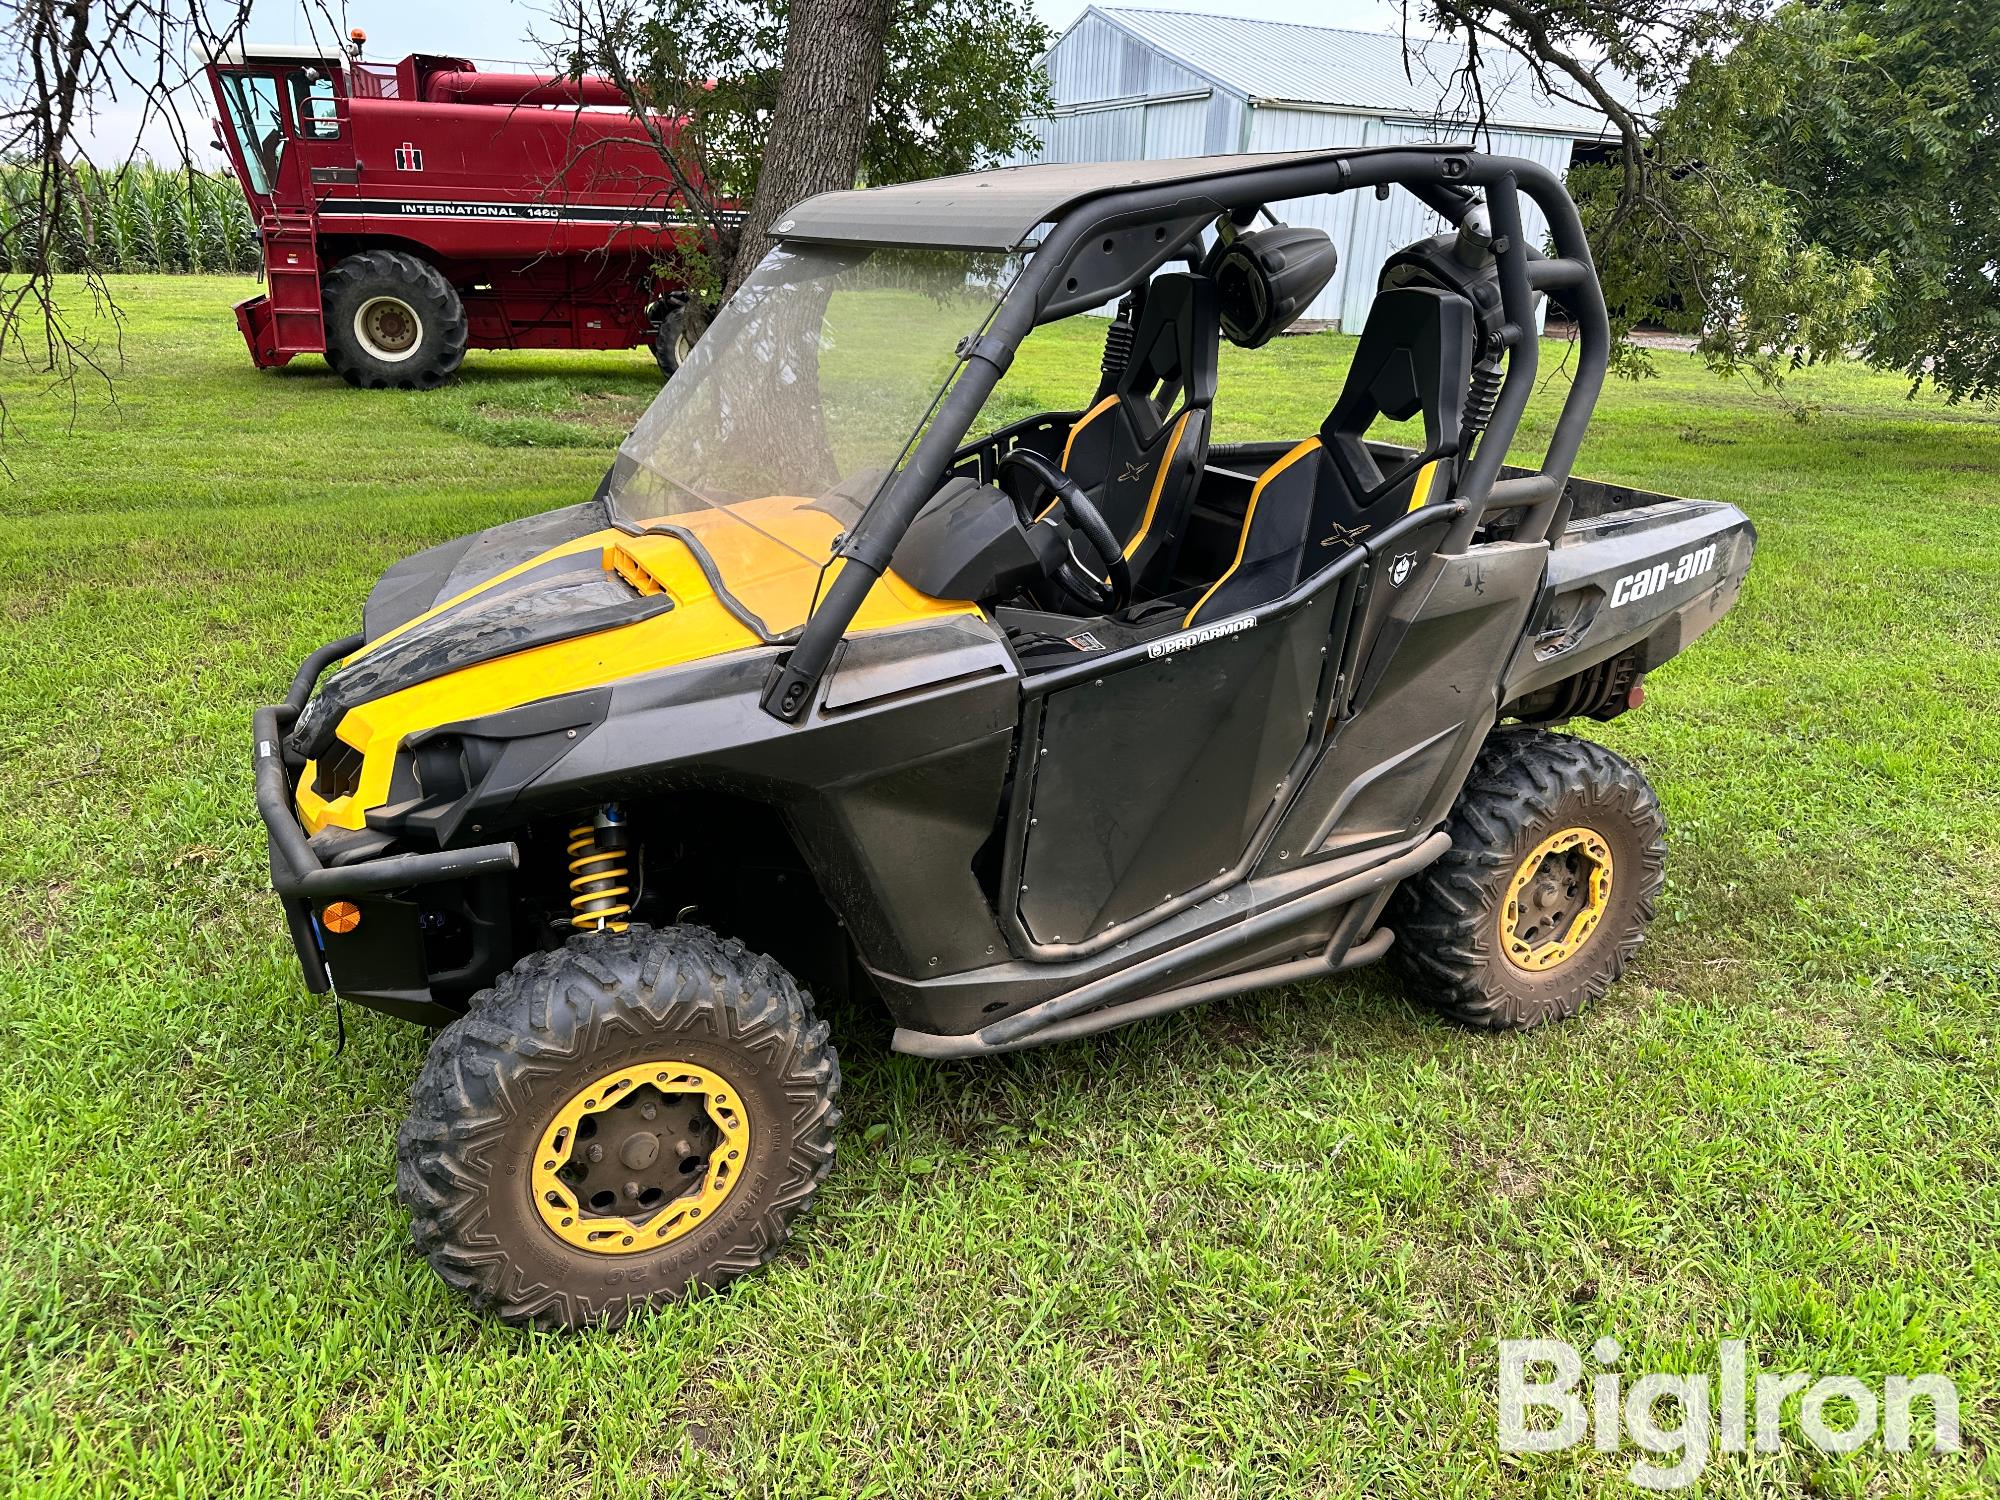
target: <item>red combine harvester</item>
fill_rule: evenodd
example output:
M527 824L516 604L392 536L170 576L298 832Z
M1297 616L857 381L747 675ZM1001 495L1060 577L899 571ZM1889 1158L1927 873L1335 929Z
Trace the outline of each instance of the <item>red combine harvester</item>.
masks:
M268 292L236 305L238 323L258 367L281 367L299 353L320 353L351 385L429 389L455 372L467 347L606 349L650 345L669 375L682 354L686 286L656 270L695 222L616 88L602 79L478 72L467 59L417 54L392 65L361 61L358 32L353 57L315 47L235 45L208 58L206 71L220 114L217 144L227 151L258 223L268 275Z

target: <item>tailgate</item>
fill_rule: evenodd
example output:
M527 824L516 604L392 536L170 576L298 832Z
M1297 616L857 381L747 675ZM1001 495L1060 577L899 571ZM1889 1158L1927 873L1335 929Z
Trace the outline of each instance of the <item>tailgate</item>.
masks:
M1721 502L1664 499L1603 511L1572 521L1549 555L1543 592L1530 619L1529 631L1504 681L1503 704L1623 652L1632 652L1637 673L1650 671L1694 641L1734 605L1749 567L1756 530L1741 510Z

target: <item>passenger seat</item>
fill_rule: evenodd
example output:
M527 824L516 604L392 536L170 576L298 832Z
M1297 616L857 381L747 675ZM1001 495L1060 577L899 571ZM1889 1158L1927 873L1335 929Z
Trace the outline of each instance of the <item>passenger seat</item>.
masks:
M1318 434L1293 447L1260 475L1249 498L1233 562L1186 614L1185 628L1220 619L1280 598L1343 552L1409 511L1449 497L1472 366L1474 317L1470 303L1453 293L1421 286L1383 290L1375 299L1342 390ZM1425 430L1424 448L1385 474L1365 438L1378 415L1404 421L1422 412Z

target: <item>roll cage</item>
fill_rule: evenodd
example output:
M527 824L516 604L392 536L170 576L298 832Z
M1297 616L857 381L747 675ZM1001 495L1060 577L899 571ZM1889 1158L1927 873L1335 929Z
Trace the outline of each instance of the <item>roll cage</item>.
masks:
M1610 344L1607 311L1575 205L1554 173L1534 162L1442 145L1154 164L1153 180L1120 181L1086 169L1023 168L928 184L823 195L801 205L776 227L780 239L921 242L998 248L1038 232L1024 268L983 327L969 331L959 346L960 366L911 451L834 554L842 563L791 650L776 662L761 698L765 711L788 723L799 720L862 601L889 565L899 542L953 465L966 433L1033 327L1107 303L1185 254L1189 240L1224 214L1244 221L1271 203L1366 189L1404 188L1455 227L1483 200L1489 214L1504 324L1505 373L1490 420L1470 455L1462 456L1440 554L1462 553L1491 514L1519 510L1513 540L1554 542L1567 520L1564 491L1607 370ZM1546 453L1538 469L1501 474L1535 381L1538 362L1534 296L1560 290L1578 326L1579 357ZM1520 198L1524 192L1546 217L1554 253L1546 256L1525 242ZM912 208L931 209L933 222L912 227ZM1037 213L1016 236L1007 216Z

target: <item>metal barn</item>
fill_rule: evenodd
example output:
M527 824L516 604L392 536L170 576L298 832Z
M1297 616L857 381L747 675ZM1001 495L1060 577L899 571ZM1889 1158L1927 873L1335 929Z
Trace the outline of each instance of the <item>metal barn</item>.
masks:
M1455 43L1410 41L1408 59L1400 36L1179 12L1092 5L1059 37L1044 59L1056 106L1047 118L1030 122L1039 146L1013 159L1066 163L1470 139L1476 109L1458 69L1463 53ZM1340 270L1307 315L1358 331L1373 296L1375 274L1387 253L1440 227L1441 221L1400 190L1386 201L1351 193L1329 202L1271 205L1281 220L1326 228L1340 252ZM1545 94L1512 56L1488 53L1481 75L1488 127L1478 133L1481 150L1527 157L1560 172L1569 168L1576 146L1599 144L1610 131L1604 116ZM1536 209L1524 200L1528 232L1538 240L1545 228Z

